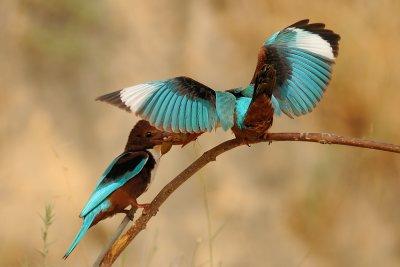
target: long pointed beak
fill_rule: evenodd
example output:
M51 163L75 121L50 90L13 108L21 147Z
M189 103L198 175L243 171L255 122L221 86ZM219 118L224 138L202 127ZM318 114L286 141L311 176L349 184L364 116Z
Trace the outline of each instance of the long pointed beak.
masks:
M163 131L161 135L163 136L161 137L165 139L166 138L172 138L172 136L176 133L171 132Z

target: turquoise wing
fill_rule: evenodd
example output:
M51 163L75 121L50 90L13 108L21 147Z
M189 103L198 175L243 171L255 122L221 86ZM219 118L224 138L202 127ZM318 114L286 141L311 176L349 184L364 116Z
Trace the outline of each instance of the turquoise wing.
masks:
M252 99L251 97L239 97L236 102L236 123L237 125L240 129L244 128L244 124L243 124L249 107Z
M84 207L81 212L80 217L84 217L93 210L101 203L112 193L138 174L139 174L145 165L147 161L149 156L146 152L124 152L115 159L112 162L107 168L100 178L95 188L88 201Z
M199 133L213 130L218 126L222 126L224 130L230 129L234 125L233 121L235 104L235 97L228 92L217 92L210 88L190 78L182 76L160 81L154 81L130 87L102 96L97 99L117 106L132 112L146 120L159 129L172 132L183 133Z
M272 102L276 113L283 112L290 117L303 115L312 111L321 99L331 79L332 73L332 66L338 54L340 36L332 31L325 28L325 25L321 23L309 23L309 20L302 20L274 34L266 40L263 46L260 50L257 67L251 83L254 84L256 75L262 68L266 64L271 64L277 72L277 81L276 89L274 89Z

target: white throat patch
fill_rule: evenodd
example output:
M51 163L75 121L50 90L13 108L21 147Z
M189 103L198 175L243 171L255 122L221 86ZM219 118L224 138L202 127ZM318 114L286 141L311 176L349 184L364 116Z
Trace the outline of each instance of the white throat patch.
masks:
M148 150L152 155L154 158L156 162L157 165L161 157L161 145L158 145L151 149L148 149Z

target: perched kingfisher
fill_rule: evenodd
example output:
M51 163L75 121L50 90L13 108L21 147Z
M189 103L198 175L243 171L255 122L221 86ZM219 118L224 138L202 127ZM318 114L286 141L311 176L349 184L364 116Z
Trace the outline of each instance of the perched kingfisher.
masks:
M115 158L103 173L88 201L79 215L83 220L82 226L63 258L66 259L74 249L86 233L90 227L96 224L100 221L117 213L123 213L128 214L126 207L130 205L137 208L146 208L148 204L137 204L137 198L146 191L154 175L157 165L161 156L169 151L172 145L177 145L185 143L184 135L164 132L152 126L146 120L140 120L134 127L130 133L124 152Z
M333 65L338 53L340 36L329 29L325 29L325 25L321 23L309 23L309 20L301 20L275 33L265 41L258 54L258 62L252 79L248 86L224 91L216 91L188 77L177 77L165 80L153 81L137 85L104 95L97 99L117 106L128 111L133 112L159 129L170 132L188 134L194 139L204 132L209 132L219 126L226 130L231 129L236 137L249 140L264 137L272 124L273 114L280 115L282 112L291 118L309 113L321 99L331 79Z

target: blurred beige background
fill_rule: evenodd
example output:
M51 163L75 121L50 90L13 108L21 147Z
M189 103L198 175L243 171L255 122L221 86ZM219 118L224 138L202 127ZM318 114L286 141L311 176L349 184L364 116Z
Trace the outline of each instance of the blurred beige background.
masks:
M323 22L341 35L340 50L332 82L317 109L310 115L293 120L283 117L276 119L272 131L319 131L400 143L399 119L400 105L400 0L367 1L358 0L322 1L224 1L155 1L3 0L0 4L0 120L0 199L1 203L0 266L45 266L37 250L42 248L40 216L48 202L54 206L55 220L49 231L50 246L46 266L91 266L100 249L123 217L116 217L93 228L67 261L60 260L81 224L78 215L102 171L123 148L130 129L137 118L116 108L94 101L95 96L141 82L181 75L188 75L217 89L226 89L248 84L255 66L257 51L265 38L274 32L301 19L309 18L314 22ZM344 147L299 143L275 143L270 146L262 144L237 149L225 154L186 183L168 200L157 215L123 255L116 266L212 266L232 266L400 266L400 158L394 154ZM232 136L219 130L216 134L204 134L196 144L183 149L176 148L164 157L152 188L141 198L142 202L149 200L171 179L206 149ZM217 234L209 246L209 235Z

